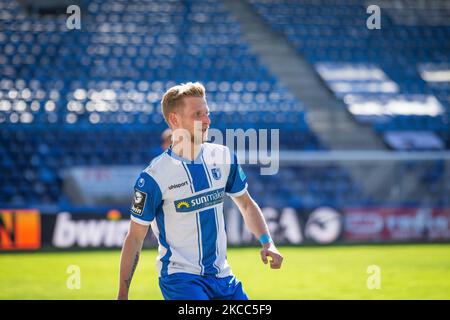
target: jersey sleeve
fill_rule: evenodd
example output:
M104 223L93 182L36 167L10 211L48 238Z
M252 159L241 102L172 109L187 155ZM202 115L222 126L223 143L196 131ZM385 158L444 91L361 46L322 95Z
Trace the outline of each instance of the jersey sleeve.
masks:
M133 199L132 205L130 211L130 218L137 223L144 225L149 225L155 217L158 208L162 203L162 194L159 186L155 180L148 174L144 172L142 172L136 181L134 186Z
M231 152L231 159L230 170L226 185L225 192L232 197L236 197L244 194L247 188L247 178L242 168L239 164L235 153Z

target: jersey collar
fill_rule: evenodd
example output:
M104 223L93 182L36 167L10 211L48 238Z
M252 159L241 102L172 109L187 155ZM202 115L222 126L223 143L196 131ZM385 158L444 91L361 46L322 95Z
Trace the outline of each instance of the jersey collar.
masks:
M173 158L186 163L199 163L203 162L201 160L204 147L203 143L200 150L195 160L193 161L180 156L173 152L172 147L172 145L170 145L166 152L167 152L167 154Z

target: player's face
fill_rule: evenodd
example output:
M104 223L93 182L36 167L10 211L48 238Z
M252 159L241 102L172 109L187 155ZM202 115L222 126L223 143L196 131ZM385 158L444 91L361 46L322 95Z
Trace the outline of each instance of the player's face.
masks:
M205 142L207 140L208 132L209 127L211 122L209 116L209 109L207 103L205 99L200 97L187 97L183 99L184 105L182 109L181 120L181 124L182 128L188 130L191 136L191 142L194 143L196 142L201 143Z

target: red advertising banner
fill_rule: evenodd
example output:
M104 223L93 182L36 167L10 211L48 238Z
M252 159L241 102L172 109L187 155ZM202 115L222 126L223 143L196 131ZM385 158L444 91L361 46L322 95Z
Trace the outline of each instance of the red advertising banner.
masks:
M450 209L414 208L348 208L344 210L344 229L343 240L351 242L364 241L382 242L387 241L431 241L450 240Z

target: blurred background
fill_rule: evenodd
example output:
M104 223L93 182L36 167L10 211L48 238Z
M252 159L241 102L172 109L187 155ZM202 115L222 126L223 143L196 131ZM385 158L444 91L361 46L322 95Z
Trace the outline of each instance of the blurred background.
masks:
M294 246L365 243L411 243L448 242L450 238L450 26L450 2L443 0L416 1L402 0L383 1L343 0L130 0L58 1L0 0L0 260L10 251L120 248L128 227L133 184L140 171L163 150L161 136L166 126L160 110L160 100L166 89L181 82L199 81L205 84L213 129L279 129L280 167L277 175L260 175L261 164L244 164L250 193L262 208L276 243ZM225 211L229 244L234 246L253 245L258 243L245 228L237 208L228 200ZM149 233L145 247L154 248L157 240ZM79 11L66 11L70 5L78 5ZM379 11L367 11L374 4Z

